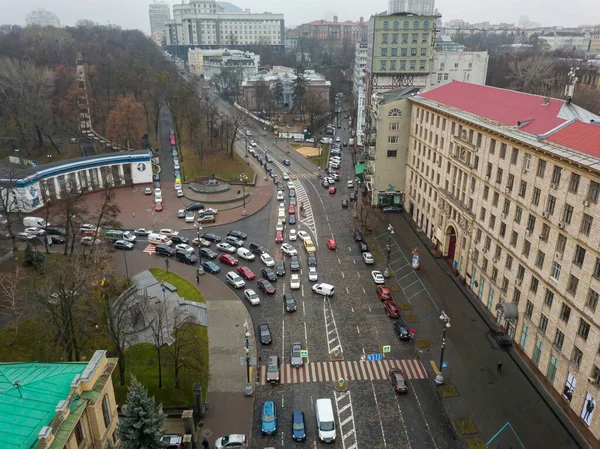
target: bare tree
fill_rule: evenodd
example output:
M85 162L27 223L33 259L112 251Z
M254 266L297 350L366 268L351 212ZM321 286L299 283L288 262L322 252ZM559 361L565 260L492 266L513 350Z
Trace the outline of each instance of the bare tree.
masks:
M148 305L145 314L146 321L151 332L153 343L155 347L158 361L157 365L158 371L158 388L162 388L162 350L164 345L171 343L171 338L168 332L168 308L164 294L162 299L155 297L148 297L146 290L144 293L144 300Z
M18 338L19 322L25 311L26 288L25 287L30 280L27 276L23 274L19 268L19 264L15 264L15 269L5 272L0 275L0 314L4 317L1 321L3 327L12 326L15 330L13 338Z
M320 91L316 89L309 88L303 98L305 111L308 113L310 122L311 133L315 133L314 124L315 119L326 112L327 112L329 104L329 99L327 93Z
M190 355L189 340L194 338L194 327L197 323L195 317L179 307L175 306L170 309L168 314L170 323L172 327L172 344L166 347L167 351L171 358L174 366L175 388L180 388L180 375L182 368L186 366L186 360L188 355Z
M243 127L247 120L247 114L237 109L236 109L224 120L225 132L225 136L227 140L228 152L231 159L233 159L234 150L235 144L240 139L240 135L239 130Z
M27 210L32 206L23 199L18 182L24 169L19 165L13 164L8 164L3 167L0 183L0 207L7 213L5 219L6 219L5 228L9 235L12 242L13 250L17 250L16 239L16 235L19 224L22 218L22 211Z
M508 75L511 88L524 92L540 95L550 95L557 86L562 76L557 75L556 66L556 60L549 56L536 56L520 61L514 61L510 63L510 71Z

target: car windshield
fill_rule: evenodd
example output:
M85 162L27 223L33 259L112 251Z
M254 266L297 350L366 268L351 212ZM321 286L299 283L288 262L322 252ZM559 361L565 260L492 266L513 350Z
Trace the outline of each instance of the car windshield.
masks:
M261 334L262 336L266 336L269 335L269 331L268 328L264 327L261 327Z
M262 417L263 422L273 422L275 418L273 414L263 414L263 419Z
M329 422L326 422L324 421L320 423L320 430L323 431L330 431L334 430L334 423L333 421Z
M293 425L293 430L304 430L304 424L301 422L295 422Z
M267 371L270 372L278 372L278 367L275 365L271 365L269 366Z

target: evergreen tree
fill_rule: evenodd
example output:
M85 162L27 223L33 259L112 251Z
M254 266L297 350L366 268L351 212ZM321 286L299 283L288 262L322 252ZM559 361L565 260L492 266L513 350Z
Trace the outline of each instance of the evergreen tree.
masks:
M146 388L134 378L133 378L127 394L126 404L123 408L123 414L119 422L117 432L120 442L119 447L123 449L164 449L167 445L161 441L161 429L164 422L165 416L162 411L162 405L156 406L154 397L149 397Z
M283 82L279 79L277 79L273 90L273 94L276 105L278 109L282 107L284 102L284 87Z

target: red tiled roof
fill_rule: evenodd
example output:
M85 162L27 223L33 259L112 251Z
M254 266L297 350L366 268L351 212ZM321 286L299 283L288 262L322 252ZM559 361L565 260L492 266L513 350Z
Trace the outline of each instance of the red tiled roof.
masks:
M592 124L576 121L552 134L545 140L600 158L600 125Z
M519 128L533 134L542 134L551 130L566 121L557 116L565 101L551 98L549 105L543 106L544 97L525 93L465 82L454 81L420 95L421 96L458 109L510 126L517 126L517 122L532 122Z
M361 25L361 23L359 22L338 22L328 21L316 20L311 22L310 21L310 25L335 25L350 26L354 26ZM368 26L368 22L363 22L362 26Z
M530 122L518 128L534 135L541 135L553 130L568 121L557 116L565 104L565 100L550 98L548 104L544 105L544 97L500 88L457 81L454 81L422 94L420 96L507 126L518 127L518 123ZM591 124L576 120L553 133L543 140L600 158L600 125Z

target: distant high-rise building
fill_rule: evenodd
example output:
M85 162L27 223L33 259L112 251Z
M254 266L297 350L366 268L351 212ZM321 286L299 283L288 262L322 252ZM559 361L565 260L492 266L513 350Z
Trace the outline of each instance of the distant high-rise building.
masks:
M398 13L411 13L419 15L430 16L434 14L435 0L389 0L387 13L388 15Z
M37 8L39 9L34 10L27 14L26 18L26 22L27 26L39 26L43 27L47 26L60 27L60 21L58 17L55 13L48 11L42 8Z
M154 36L157 32L164 33L164 27L166 22L171 19L170 11L170 7L167 3L160 1L155 0L154 3L149 5L149 12L150 26L151 36Z

